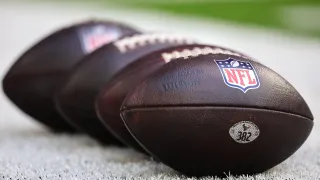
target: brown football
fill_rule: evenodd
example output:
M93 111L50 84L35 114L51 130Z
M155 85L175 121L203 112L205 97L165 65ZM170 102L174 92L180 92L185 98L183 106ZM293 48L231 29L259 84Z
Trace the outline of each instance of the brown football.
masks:
M313 126L313 116L307 104L295 88L280 75L258 62L246 57L217 48L196 48L192 49L179 50L163 54L161 60L169 62L136 86L127 96L122 105L121 114L124 122L131 133L145 149L149 153L165 164L182 173L189 175L202 176L206 175L251 174L260 173L277 165L289 157L302 145L309 135Z
M84 58L74 69L70 75L63 84L55 99L57 109L64 117L78 129L87 133L93 137L103 142L108 142L110 138L114 137L104 126L97 116L95 109L95 100L102 87L114 78L117 73L131 63L143 56L151 52L172 46L189 43L189 40L181 36L156 33L147 33L145 34L138 34L125 37L104 46Z
M164 49L159 51L153 52L137 60L129 65L125 68L120 71L111 81L105 84L98 97L96 101L96 110L100 118L110 131L114 133L118 138L126 144L137 149L141 149L141 147L128 131L120 117L120 108L122 103L128 92L135 88L137 84L143 80L149 75L156 71L167 62L162 59L162 54L169 52L177 51L177 52L188 49L201 48L215 48L215 46L202 45L194 44L189 45L181 45ZM220 49L227 50L226 48L222 48Z
M62 80L72 67L80 61L82 57L93 51L102 45L108 43L121 37L127 35L138 32L135 29L119 23L108 21L89 20L59 30L50 35L39 42L27 51L14 63L5 76L3 80L3 89L5 93L12 102L24 112L55 131L73 132L76 130L58 114L53 103L52 97Z

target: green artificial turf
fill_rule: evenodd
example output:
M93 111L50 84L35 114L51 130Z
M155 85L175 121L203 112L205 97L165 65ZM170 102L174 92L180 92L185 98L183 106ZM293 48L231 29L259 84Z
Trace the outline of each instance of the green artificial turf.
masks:
M320 17L320 0L245 0L172 0L92 0L91 2L99 3L99 6L104 6L108 7L108 3L114 3L137 9L152 11L158 11L182 15L187 17L188 16L199 17L209 19L216 19L239 23L246 25L250 25L268 28L285 30L289 32L312 36L320 37L320 21L315 20ZM299 26L299 27L290 25L283 16L284 10L290 8L317 8L319 13L315 15L309 15L300 21L309 21L314 24L314 22L319 23L318 26L312 25L311 29L307 27ZM84 2L79 0L71 2Z

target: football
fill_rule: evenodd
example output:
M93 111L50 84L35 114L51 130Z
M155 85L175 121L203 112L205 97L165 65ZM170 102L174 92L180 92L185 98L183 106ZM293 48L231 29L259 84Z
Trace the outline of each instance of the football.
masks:
M174 51L170 53L163 53L162 60L168 62L133 88L126 97L121 107L121 116L129 131L146 151L160 161L178 171L184 174L198 176L211 175L224 176L230 174L236 175L245 174L256 174L267 170L277 165L289 157L305 142L313 127L313 115L303 98L291 84L273 70L250 58L218 48L198 48Z
M101 89L105 84L112 80L115 75L122 69L139 58L151 52L167 47L189 43L190 41L183 37L176 35L168 35L160 33L147 33L145 34L136 34L131 36L127 36L104 46L87 56L78 64L66 79L55 98L56 107L63 116L78 129L85 132L100 141L107 143L112 136L109 130L107 130L97 116L95 109L95 100Z
M96 110L99 117L110 131L118 137L121 141L130 146L138 150L142 148L141 147L128 131L120 117L120 108L122 103L128 92L135 88L137 84L164 65L167 61L162 58L162 54L170 53L174 51L178 52L184 50L189 49L206 48L210 51L214 46L203 45L193 44L188 45L181 45L173 47L165 48L165 49L153 52L137 60L121 70L114 78L103 87L96 101ZM226 48L220 48L226 51ZM230 50L230 53L235 52Z
M76 130L60 116L56 110L52 99L55 92L59 87L60 83L73 66L79 62L83 56L85 56L104 44L108 43L121 37L137 32L137 30L125 25L110 21L88 20L59 30L50 35L39 42L23 54L12 66L8 71L3 80L3 90L7 97L18 107L27 114L34 118L54 131L63 132L75 132Z
M5 93L12 102L23 111L55 131L73 132L76 130L60 116L55 109L52 97L64 77L73 66L78 63L81 58L104 44L108 43L121 37L127 35L138 32L136 30L123 24L107 21L89 20L61 29L55 32L39 42L27 51L14 63L5 76L3 80L3 89Z

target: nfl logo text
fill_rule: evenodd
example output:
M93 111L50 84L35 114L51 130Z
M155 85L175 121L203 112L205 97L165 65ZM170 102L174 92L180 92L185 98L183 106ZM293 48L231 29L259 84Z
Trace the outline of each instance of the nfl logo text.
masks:
M229 59L221 60L215 60L215 61L219 68L222 75L224 81L227 86L234 88L239 89L245 93L250 89L255 89L259 88L260 84L260 82L257 74L254 68L251 64L250 62L237 60L232 58L227 58Z
M98 26L90 27L84 27L84 28L80 30L80 35L82 43L82 47L85 52L86 53L90 53L95 50L104 45L109 43L120 36L118 32L117 31L113 29L109 29L106 27L102 25L96 25Z

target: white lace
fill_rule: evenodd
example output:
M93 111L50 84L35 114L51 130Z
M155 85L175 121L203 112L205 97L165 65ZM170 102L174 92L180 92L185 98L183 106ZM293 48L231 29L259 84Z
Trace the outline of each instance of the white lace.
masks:
M140 34L129 37L126 37L115 42L114 41L114 45L118 48L120 52L124 53L130 50L137 49L135 48L141 47L152 44L161 43L168 43L187 44L191 44L195 42L191 40L181 36L176 35L162 34L158 34L154 33L156 34Z
M228 50L219 48L206 47L202 48L196 47L192 49L185 49L181 51L174 51L170 53L162 53L162 57L165 61L167 63L175 59L182 58L186 59L190 57L196 57L201 55L214 54L221 54L232 55L242 57L244 57L244 56L238 53ZM248 57L245 57L246 58L248 59Z

